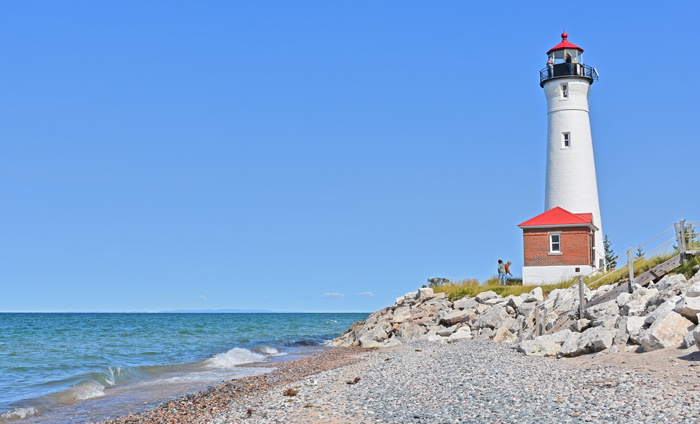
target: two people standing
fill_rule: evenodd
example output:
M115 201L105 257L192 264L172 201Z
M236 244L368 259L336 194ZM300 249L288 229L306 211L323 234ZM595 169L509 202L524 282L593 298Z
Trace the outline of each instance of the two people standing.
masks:
M504 287L507 283L507 275L510 275L512 278L512 273L510 272L509 267L512 263L510 261L506 263L499 259L498 262L498 285L500 286L502 280Z

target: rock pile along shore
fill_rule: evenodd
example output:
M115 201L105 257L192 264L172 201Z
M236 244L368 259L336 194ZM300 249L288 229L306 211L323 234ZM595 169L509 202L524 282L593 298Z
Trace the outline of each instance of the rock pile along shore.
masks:
M492 291L483 292L472 298L467 297L451 302L444 293L434 293L432 288L422 288L398 298L394 304L370 315L366 321L357 323L332 342L333 346L391 347L414 341L449 343L467 339L488 340L495 342L519 342L518 349L526 355L572 357L609 349L616 349L652 351L680 344L683 349L700 343L700 328L696 329L700 315L700 270L689 281L682 275L669 275L645 287L633 284L632 293L623 292L616 297L586 309L583 317L578 317L579 286L551 291L545 301L541 288L537 287L527 294L503 297ZM606 285L592 291L585 288L586 302L592 301L614 289L615 285ZM552 329L568 318L571 325L536 338L536 315L542 320L543 333Z

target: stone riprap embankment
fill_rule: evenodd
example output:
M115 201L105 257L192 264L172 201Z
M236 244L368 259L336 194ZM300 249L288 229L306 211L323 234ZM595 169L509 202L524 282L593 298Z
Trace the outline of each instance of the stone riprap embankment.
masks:
M395 348L371 350L363 361L345 367L327 371L267 392L234 400L226 412L209 422L217 424L244 422L260 424L281 423L331 423L335 424L380 423L628 423L664 422L696 423L700 414L700 395L696 384L688 383L686 379L698 380L697 360L683 361L667 373L674 375L672 380L660 379L641 371L599 366L582 366L568 360L540 357L527 357L516 351L515 344L465 340L457 343L409 342ZM298 393L292 397L283 395L288 388ZM358 378L357 384L347 384Z
M634 285L632 293L624 292L612 300L585 309L584 317L578 317L579 290L577 286L552 291L545 299L539 286L526 295L502 297L492 291L483 292L472 298L464 298L451 302L444 293L434 293L431 288L423 288L396 299L395 304L370 315L366 321L356 323L342 335L330 343L335 346L390 347L416 341L447 343L470 339L510 342L519 341L518 349L527 355L570 357L611 349L641 349L651 351L680 344L683 349L700 343L700 328L696 329L700 315L700 271L689 281L682 275L667 276L645 287ZM614 285L606 285L592 291L585 288L586 303L613 290ZM568 318L569 325L536 338L536 321L541 320L542 333L549 331Z

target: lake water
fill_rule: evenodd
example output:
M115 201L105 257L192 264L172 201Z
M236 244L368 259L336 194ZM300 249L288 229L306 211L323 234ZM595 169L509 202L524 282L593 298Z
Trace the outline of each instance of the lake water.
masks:
M354 322L364 320L369 313L182 313L136 314L86 313L24 314L0 313L0 422L43 423L95 421L147 408L179 395L199 390L225 380L267 371L276 361L293 358L313 350L324 348L324 341L337 337ZM260 367L245 367L240 365L260 362Z

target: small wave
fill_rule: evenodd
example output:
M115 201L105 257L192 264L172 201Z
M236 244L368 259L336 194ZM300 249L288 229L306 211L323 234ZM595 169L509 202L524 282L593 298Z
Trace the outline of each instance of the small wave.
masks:
M235 348L224 353L218 354L205 361L205 363L208 367L215 368L229 368L237 365L263 361L264 356L246 349L240 348Z
M253 349L253 351L261 353L270 355L274 355L279 353L277 349L266 345L264 345Z
M34 407L20 407L0 414L0 422L6 422L6 421L22 419L32 416L38 413L38 409Z
M326 324L333 324L339 322L335 320L329 320L331 321L327 321Z
M49 395L60 404L71 404L76 402L93 398L105 396L104 389L106 387L93 380L87 380L83 384Z

